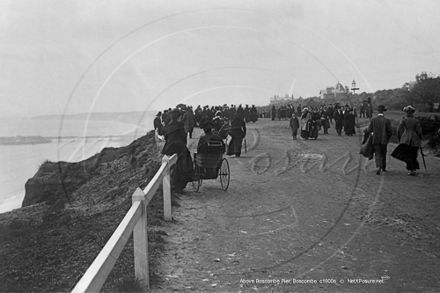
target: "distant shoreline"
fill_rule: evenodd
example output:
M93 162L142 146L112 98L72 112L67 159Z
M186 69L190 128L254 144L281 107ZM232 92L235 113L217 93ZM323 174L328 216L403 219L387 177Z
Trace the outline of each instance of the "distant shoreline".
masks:
M125 135L105 135L83 136L6 136L0 137L0 145L29 145L40 144L51 143L59 139L93 139L100 138L112 140L120 140L124 138L131 137L134 135L132 134Z
M15 136L13 137L0 137L0 145L19 145L38 144L51 143L52 141L50 138L38 136Z

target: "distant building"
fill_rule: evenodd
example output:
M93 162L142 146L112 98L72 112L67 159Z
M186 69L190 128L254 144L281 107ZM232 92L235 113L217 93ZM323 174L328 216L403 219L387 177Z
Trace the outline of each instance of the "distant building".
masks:
M335 87L330 86L326 87L326 89L320 91L320 98L326 102L334 102L341 99L345 99L347 96L347 92L348 88L344 88L344 86L338 82Z
M432 78L436 78L439 76L436 74L434 74L430 72L429 74L426 72L421 72L419 75L419 73L415 75L416 81L410 81L403 84L402 89L404 89L410 91L419 83L422 81Z
M411 82L406 82L402 87L402 89L404 89L408 91L410 91L414 88L417 83L416 81L409 81Z
M293 93L290 97L287 93L284 97L280 97L277 95L273 95L275 96L270 98L270 103L271 105L280 104L289 104L294 102L294 97Z

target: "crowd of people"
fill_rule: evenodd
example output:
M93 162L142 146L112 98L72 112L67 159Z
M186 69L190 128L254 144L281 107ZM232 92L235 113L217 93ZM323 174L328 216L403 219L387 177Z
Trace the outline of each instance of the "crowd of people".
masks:
M243 141L246 136L246 123L258 121L258 117L265 117L254 105L242 107L242 105L204 106L198 106L195 110L190 106L179 104L173 109L167 109L162 112L157 113L154 123L154 128L158 135L164 136L165 144L161 153L167 155L178 154L178 160L172 186L179 191L183 190L188 182L192 181L194 170L191 155L187 147L187 138L193 139L194 127L200 127L206 134L201 137L197 146L197 153L203 153L207 152L206 144L210 141L217 141L223 145L221 152L240 158ZM356 133L356 125L357 109L349 106L337 103L315 107L306 107L287 105L277 108L272 105L270 119L290 119L291 136L295 140L299 134L305 140L318 137L318 133L322 128L325 134L329 134L328 130L333 124L338 136L342 135L343 130L348 137ZM397 133L400 144L393 152L392 156L405 162L410 175L414 175L419 166L417 159L417 154L421 144L421 131L420 122L412 116L415 110L412 106L407 106L404 110L408 116L400 122ZM386 171L386 159L387 145L392 134L390 120L384 117L385 107L378 106L378 117L372 118L364 133L366 138L371 135L372 147L377 169L376 174ZM371 117L373 110L368 110L368 116L361 113L362 117ZM229 135L231 139L225 148L224 141Z
M224 145L223 141L229 135L231 138L227 148L227 155L233 155L240 158L243 141L246 135L246 123L258 121L257 110L253 104L252 107L239 105L207 106L202 107L199 105L195 110L190 106L179 104L173 109L168 109L157 113L153 123L156 134L165 138L165 144L162 150L162 154L167 155L178 154L178 159L173 176L173 189L180 193L186 187L187 183L193 180L194 174L194 169L191 155L187 147L187 140L193 138L193 132L195 127L199 127L204 130L204 135L200 137L197 147L197 153L203 154L207 152L207 147L208 142L219 142ZM224 146L222 153L226 150Z
M338 136L342 135L343 130L347 136L353 136L355 133L357 112L355 108L351 107L347 104L342 107L338 102L334 105L332 104L315 107L302 107L299 104L296 109L290 105L279 107L277 110L275 106L272 106L272 121L276 116L280 120L287 116L291 117L290 120L290 126L292 130L292 136L294 140L297 139L298 131L300 131L300 136L305 139L314 138L316 139L320 130L323 129L323 134L329 134L328 130L333 123Z

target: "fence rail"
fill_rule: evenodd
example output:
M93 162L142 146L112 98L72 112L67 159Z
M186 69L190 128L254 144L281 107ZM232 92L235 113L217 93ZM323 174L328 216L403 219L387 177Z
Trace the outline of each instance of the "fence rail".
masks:
M170 167L176 163L177 159L177 154L170 157L164 156L162 160L162 164L160 168L144 190L137 188L132 196L132 206L111 237L83 276L74 288L72 292L76 293L83 292L99 292L126 244L132 232L133 233L134 251L135 276L148 291L149 289L148 245L147 230L147 206L154 195L159 186L163 183L164 219L168 221L172 220L171 203Z

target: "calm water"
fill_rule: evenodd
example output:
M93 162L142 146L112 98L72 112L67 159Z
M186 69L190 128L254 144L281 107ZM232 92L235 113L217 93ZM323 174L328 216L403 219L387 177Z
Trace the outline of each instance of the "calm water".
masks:
M30 145L0 145L0 213L20 207L25 194L24 186L27 180L35 175L40 165L46 160L76 162L87 158L97 153L106 147L117 147L129 144L135 139L143 135L152 128L153 115L146 117L144 125L139 128L137 125L110 121L91 121L87 124L83 121L63 121L63 126L60 130L60 121L55 119L49 120L39 120L23 118L5 119L0 119L1 126L0 131L0 136L33 136L37 135L51 137L61 137L53 139L51 143ZM85 139L84 136L100 136ZM129 135L122 139L121 135ZM74 138L62 138L64 137L76 137ZM115 136L110 138L109 135Z

